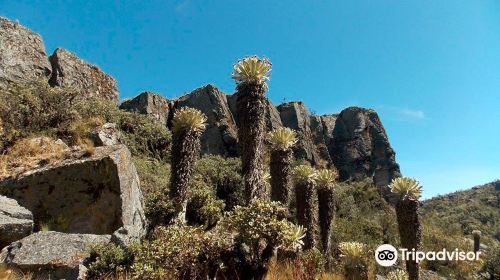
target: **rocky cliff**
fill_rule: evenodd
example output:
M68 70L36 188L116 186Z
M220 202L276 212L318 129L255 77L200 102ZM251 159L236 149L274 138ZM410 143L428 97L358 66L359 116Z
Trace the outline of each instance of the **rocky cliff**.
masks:
M395 177L400 176L399 166L395 159L395 153L390 144L384 128L376 112L370 109L354 107L347 108L338 114L330 114L318 116L311 114L303 102L291 102L275 106L269 100L266 109L266 123L268 131L283 126L297 130L299 140L294 149L296 159L304 159L318 166L335 166L339 171L342 180L353 179L355 180L370 176L378 186L386 186ZM146 97L144 93L131 100L125 102L121 105L122 109L148 114L156 118L159 110L164 110L167 120L162 122L168 124L175 111L184 106L197 108L207 115L208 121L208 126L202 137L202 153L229 156L238 156L237 144L238 138L237 133L235 105L237 94L227 95L212 85L206 85L176 99L168 100L158 95ZM171 104L168 106L157 104Z
M118 102L118 91L115 79L102 71L96 66L88 63L79 58L74 54L62 48L57 48L49 58L46 53L43 41L40 35L13 21L6 18L0 17L0 88L5 88L9 82L28 82L39 79L45 80L52 86L66 87L74 89L78 91L85 96L98 96Z
M372 177L377 185L382 186L387 185L393 177L401 175L395 159L395 152L391 147L384 128L376 112L372 110L354 107L348 108L337 114L317 116L310 113L303 102L291 102L275 106L267 99L266 114L266 126L269 131L284 126L297 130L299 141L294 149L295 156L319 166L335 166L339 171L342 179L358 179L364 177ZM99 96L115 102L119 99L115 80L96 66L85 62L69 51L59 48L48 58L41 37L23 26L4 18L0 18L0 87L10 81L28 82L34 79L45 78L50 85L71 88L81 92L82 96ZM202 137L202 153L234 157L238 156L238 134L236 122L236 94L227 95L213 85L206 85L180 97L169 100L156 93L145 92L130 100L125 101L120 105L121 109L149 115L168 127L175 111L184 106L194 107L202 111L208 118L207 128Z
M46 80L51 72L51 67L49 63L43 42L41 37L37 34L16 22L11 21L0 16L0 88L10 81L23 81L41 78Z

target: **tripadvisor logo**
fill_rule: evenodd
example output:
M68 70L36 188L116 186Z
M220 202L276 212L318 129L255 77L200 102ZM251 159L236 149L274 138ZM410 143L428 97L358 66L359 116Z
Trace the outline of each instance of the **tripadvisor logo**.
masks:
M471 251L467 252L456 249L452 251L449 251L445 249L436 252L434 251L425 252L421 251L416 251L415 249L409 250L405 248L400 248L399 251L396 248L389 244L383 244L376 249L375 254L375 259L378 264L382 266L387 267L394 265L397 261L399 256L402 261L408 261L406 260L414 261L418 263L424 260L458 261L475 261L479 260L481 252L473 252Z

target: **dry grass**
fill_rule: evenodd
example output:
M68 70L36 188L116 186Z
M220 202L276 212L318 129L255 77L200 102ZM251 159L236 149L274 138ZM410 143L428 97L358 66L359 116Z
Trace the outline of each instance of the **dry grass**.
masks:
M34 280L33 278L33 274L29 273L24 273L19 270L10 267L4 264L0 264L0 280Z
M344 280L345 278L341 275L336 274L332 273L323 273L317 274L314 272L315 268L313 267L308 267L307 264L294 262L295 261L277 262L274 258L270 264L269 270L264 280Z
M92 156L95 152L95 148L93 142L87 139L79 139L76 147L70 148L49 137L34 137L20 140L13 145L4 155L0 155L0 179L3 178L12 176L14 177L27 171L53 163L57 162L63 159L86 156Z

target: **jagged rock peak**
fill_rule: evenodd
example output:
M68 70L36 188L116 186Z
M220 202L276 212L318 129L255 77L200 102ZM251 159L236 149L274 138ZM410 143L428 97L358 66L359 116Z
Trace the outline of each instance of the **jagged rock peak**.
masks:
M190 93L179 97L175 102L174 107L174 111L183 107L192 107L197 109L204 113L207 117L207 126L201 138L202 146L200 151L204 154L213 154L229 156L237 156L237 128L232 114L228 104L227 96L214 85L208 84L194 90Z
M335 165L339 171L341 180L351 179L360 179L366 177L372 177L376 186L387 186L393 178L401 176L399 166L396 162L395 157L395 153L390 144L385 130L380 120L378 115L374 110L356 107L350 107L345 109L338 115L333 133L333 143L329 148Z
M294 101L279 105L277 109L279 112L281 120L284 126L288 127L297 131L299 141L294 148L294 153L296 157L308 160L310 162L317 165L328 165L332 163L325 142L325 138L324 131L328 131L330 129L324 127L320 117L312 115L302 101Z
M79 91L84 95L89 96L99 96L103 98L117 102L119 93L117 88L115 79L101 70L95 65L90 64L79 58L74 54L62 48L57 48L49 58L52 69L52 74L48 83L53 86L70 87Z
M5 86L7 82L22 82L31 81L35 79L47 79L51 72L51 68L47 58L43 41L40 35L19 24L19 23L0 16L0 87Z
M123 101L120 106L120 109L126 110L148 115L159 121L162 124L166 125L168 120L171 107L171 103L169 100L157 93L147 91L140 94L132 99Z

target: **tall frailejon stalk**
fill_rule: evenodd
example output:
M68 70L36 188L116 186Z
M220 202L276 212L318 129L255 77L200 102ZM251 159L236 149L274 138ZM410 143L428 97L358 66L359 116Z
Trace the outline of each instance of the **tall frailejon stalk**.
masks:
M172 124L173 140L171 156L171 167L170 190L169 194L173 202L176 217L174 218L184 224L185 218L187 203L188 184L194 169L200 150L200 138L205 128L206 116L201 112L193 108L183 107L174 114Z
M239 134L239 144L242 163L242 173L244 181L245 199L247 204L254 198L265 198L266 194L262 176L263 172L263 156L265 129L265 108L266 104L265 95L272 65L269 60L259 58L255 56L250 56L238 61L234 66L232 78L236 80L237 86L237 102L236 100Z
M354 280L364 280L368 279L368 266L367 255L368 249L366 245L362 243L356 242L343 242L339 244L339 249L341 253L343 266L344 274L345 279Z
M338 177L338 174L336 170L323 169L317 172L317 180L316 180L318 188L319 216L319 221L321 241L322 248L325 256L329 259L330 257L330 240L332 231L333 221L335 210L335 200L334 191L335 183Z
M473 243L473 250L475 253L479 251L480 249L480 240L482 232L479 230L473 230L472 233L474 242Z
M412 249L419 250L421 245L422 235L422 231L419 216L419 200L422 189L417 180L411 178L403 177L393 179L390 186L391 192L397 197L396 208L396 213L401 243L402 246L412 252ZM406 260L406 267L408 274L410 280L419 280L419 267L415 260Z
M267 134L267 139L271 147L271 159L270 163L271 183L271 201L278 201L282 203L286 206L288 206L290 201L290 186L293 156L292 146L297 142L296 133L295 131L289 128L279 128Z
M315 169L308 165L298 165L293 171L293 176L295 185L296 209L297 220L298 224L306 228L307 232L304 241L304 249L308 249L317 248L318 242L318 200L316 188L316 182L317 175Z

